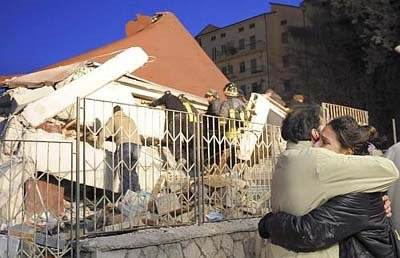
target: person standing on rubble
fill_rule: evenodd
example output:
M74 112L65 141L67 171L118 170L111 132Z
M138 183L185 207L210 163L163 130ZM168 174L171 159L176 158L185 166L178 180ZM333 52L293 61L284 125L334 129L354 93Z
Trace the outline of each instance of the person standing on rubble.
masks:
M225 120L221 120L221 125L226 127L226 135L229 140L231 140L235 138L237 134L238 127L242 126L245 121L248 121L249 117L246 111L246 105L240 97L239 92L237 86L233 83L228 83L224 88L224 93L227 99L221 104L220 115L221 117L228 118L228 122Z
M180 135L184 135L186 139L190 138L194 133L193 126L188 126L187 120L186 116L187 116L185 107L181 100L177 96L173 95L170 91L166 91L162 97L151 102L148 106L154 107L164 105L166 109L167 124L166 124L168 148L174 156L176 161L184 165L187 165L187 147L185 142L178 136ZM194 152L194 148L190 148L190 144L188 144L190 154L188 159L192 159L195 156L190 153L195 153ZM193 162L192 160L189 161Z
M219 98L218 91L214 90L215 89L211 89L206 92L205 97L207 100L209 104L207 110L205 114L211 116L219 116L220 114L220 110L222 102L221 101Z
M136 192L140 191L139 179L137 172L137 163L139 158L141 143L137 127L134 121L130 117L125 114L120 106L116 105L113 109L113 115L106 123L99 134L97 144L99 148L103 147L105 139L112 136L117 148L117 161L123 161L122 168L121 179L122 193L124 194L129 190Z

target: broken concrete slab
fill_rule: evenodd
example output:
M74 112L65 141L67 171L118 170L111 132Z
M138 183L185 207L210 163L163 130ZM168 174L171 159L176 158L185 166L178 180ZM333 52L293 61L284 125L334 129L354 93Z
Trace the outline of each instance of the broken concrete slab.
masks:
M100 88L117 79L123 75L134 71L143 65L148 59L147 55L140 47L132 47L119 54L91 72L77 79L46 97L40 99L28 105L22 113L23 118L32 126L35 127L44 122L48 118L50 118L67 108L79 98L86 97Z
M6 221L8 225L20 224L23 222L24 216L23 210L24 186L25 181L34 175L35 171L35 167L34 163L30 160L26 159L21 160L17 159L10 159L4 162L0 166L0 221Z
M15 114L19 112L27 105L39 99L47 96L54 92L54 88L49 86L45 86L43 87L32 90L24 88L23 87L24 91L14 93L11 99L11 113Z

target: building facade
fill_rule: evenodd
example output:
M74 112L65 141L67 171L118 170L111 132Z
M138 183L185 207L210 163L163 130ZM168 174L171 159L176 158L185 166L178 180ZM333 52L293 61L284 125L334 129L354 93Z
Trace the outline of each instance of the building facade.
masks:
M206 26L196 37L197 41L203 49L230 81L235 82L247 96L252 92L256 92L263 93L270 88L276 91L283 96L293 95L295 90L291 84L292 76L290 72L291 62L286 46L290 39L288 29L289 26L304 26L304 15L301 7L271 3L271 12L258 15L221 28L211 25Z

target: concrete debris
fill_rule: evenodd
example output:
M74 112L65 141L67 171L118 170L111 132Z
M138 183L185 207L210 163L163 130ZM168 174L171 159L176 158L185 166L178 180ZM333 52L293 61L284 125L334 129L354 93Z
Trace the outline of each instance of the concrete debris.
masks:
M18 252L21 240L19 238L10 236L2 235L0 235L0 257L17 257Z
M28 179L25 184L25 188L26 194L25 203L26 211L28 215L42 214L43 212L48 211L52 215L57 217L64 215L64 187L60 186L55 183L32 179Z
M124 216L129 217L131 218L136 217L147 210L147 204L150 197L150 193L142 192L138 193L128 190L121 202L120 201L119 207L120 211Z
M39 245L45 246L59 250L62 250L66 248L68 237L69 239L69 234L63 234L63 233L56 235L58 236L53 236L41 233L37 233L35 236L35 243Z
M236 214L258 214L264 210L270 197L267 193L256 195L252 192L255 184L268 184L263 165L252 171L246 170L246 164L231 168L238 171L228 173L227 164L229 152L223 153L217 174L207 175L197 178L189 177L169 149L162 146L165 139L165 110L121 104L121 109L136 122L142 141L137 170L141 192L129 191L123 195L120 191L121 166L116 158L119 146L107 140L102 149L94 148L99 130L112 115L116 103L135 104L132 88L117 81L119 77L140 67L147 61L148 57L141 48L130 48L96 68L86 64L55 85L56 91L52 86L30 89L20 87L9 90L0 96L0 133L2 141L0 147L0 223L2 232L7 232L9 236L0 235L0 256L13 256L21 245L33 249L37 248L34 244L60 250L68 248L71 230L79 228L82 232L113 231L142 226L156 226L194 223L199 216L199 203L203 203L206 220L213 221L232 217ZM256 143L261 135L264 126L255 125L241 134L238 158L248 160L252 157ZM253 122L265 124L269 109L261 112L264 98L254 95L249 104L254 111ZM78 176L86 185L86 195L80 197L85 200L86 206L81 202L77 203L75 189ZM84 102L85 108L77 110L77 98L88 97ZM78 115L85 118L83 124L74 122ZM77 134L74 128L79 129L81 139L77 139ZM8 254L1 253L8 249Z
M21 211L23 208L23 193L24 185L25 181L34 175L35 171L35 167L34 163L30 160L23 159L23 160L16 159L12 159L2 163L0 166L0 198L0 208L0 219L7 221L9 225L21 223L24 215Z
M161 214L166 214L177 211L180 211L183 207L180 202L177 196L178 195L171 193L173 194L168 194L160 197L155 200L156 205L158 214L163 215Z
M126 50L119 54L91 72L66 85L52 94L28 105L21 114L29 124L35 127L39 125L49 118L53 117L58 113L67 108L77 100L77 98L87 96L98 89L117 79L123 75L134 71L145 63L148 59L147 55L140 47L134 47Z
M21 122L20 118L15 116L11 116L8 120L6 125L5 126L5 130L3 131L1 139L3 140L0 147L1 149L1 154L4 155L9 156L14 153L17 149L19 141L22 139L23 134L26 130Z
M74 81L83 76L89 73L95 69L96 68L87 65L83 65L76 70L75 69L73 73L63 80L55 84L55 87L57 90Z
M11 108L10 112L14 114L18 113L27 105L39 99L47 96L54 92L54 91L53 87L47 86L43 86L45 87L38 88L33 90L25 88L16 88L21 90L19 91L14 91L13 95L11 97Z

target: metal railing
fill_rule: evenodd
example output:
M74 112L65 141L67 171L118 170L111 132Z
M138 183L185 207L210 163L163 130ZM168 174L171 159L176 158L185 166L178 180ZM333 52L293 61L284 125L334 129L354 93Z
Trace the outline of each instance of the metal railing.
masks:
M273 167L285 144L280 137L280 127L244 121L120 103L86 99L77 99L76 108L76 141L64 141L62 134L47 133L41 130L25 131L20 140L5 140L1 142L0 189L0 250L6 250L5 257L79 257L79 241L74 241L84 237L129 231L144 228L198 224L213 221L261 216L270 209L270 187ZM118 107L123 111L124 115L118 115ZM39 141L46 138L58 141Z
M359 124L363 125L367 125L368 123L368 111L357 109L339 105L326 103L322 103L321 105L323 110L324 117L327 123L332 120L339 117L344 116L350 116L354 118Z
M74 239L73 228L75 227L74 220L75 209L73 164L74 160L73 146L71 142L28 140L3 140L0 146L1 150L0 181L0 222L1 226L0 241L0 257L71 257L75 255L72 245ZM32 138L29 133L25 133L24 138Z

